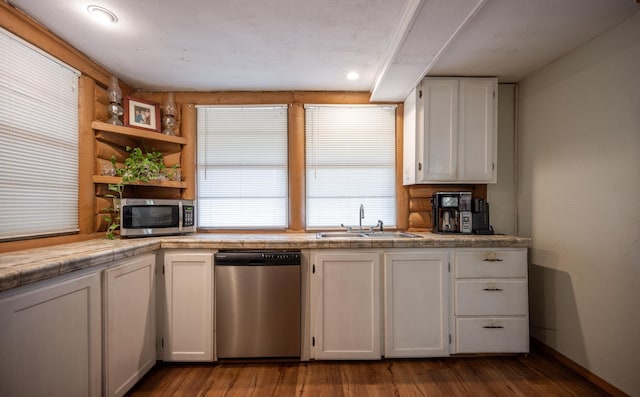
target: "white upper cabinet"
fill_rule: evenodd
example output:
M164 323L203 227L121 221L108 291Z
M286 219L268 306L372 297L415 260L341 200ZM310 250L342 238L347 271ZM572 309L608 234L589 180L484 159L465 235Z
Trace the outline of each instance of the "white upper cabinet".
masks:
M407 98L404 105L404 149L403 184L444 183L496 183L497 139L497 80L493 78L425 78L422 82Z

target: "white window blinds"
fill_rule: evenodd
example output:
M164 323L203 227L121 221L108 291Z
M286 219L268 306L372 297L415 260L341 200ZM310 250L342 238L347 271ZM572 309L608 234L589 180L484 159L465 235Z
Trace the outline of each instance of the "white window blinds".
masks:
M287 106L202 106L197 109L197 142L198 228L243 229L271 229L286 228L288 224L288 183Z
M330 106L306 105L305 110L306 150L306 228L323 228L358 225L360 204L364 205L366 215L362 225L373 226L381 219L386 226L396 226L395 159L395 106L346 106L340 105Z
M79 73L4 30L0 29L0 131L0 240L15 239L73 232L78 231L78 102L77 85Z

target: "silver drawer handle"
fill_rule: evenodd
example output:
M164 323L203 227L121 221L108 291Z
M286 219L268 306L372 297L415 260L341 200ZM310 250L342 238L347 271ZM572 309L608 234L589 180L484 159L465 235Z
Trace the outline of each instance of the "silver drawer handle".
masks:
M503 291L503 289L499 288L484 288L483 291Z
M505 327L501 326L483 326L483 328L488 329L502 329Z
M500 262L504 260L502 259L497 257L497 253L495 252L487 252L483 260L483 261L490 262Z
M500 258L486 258L484 259L483 260L483 261L490 262L501 262L504 260Z

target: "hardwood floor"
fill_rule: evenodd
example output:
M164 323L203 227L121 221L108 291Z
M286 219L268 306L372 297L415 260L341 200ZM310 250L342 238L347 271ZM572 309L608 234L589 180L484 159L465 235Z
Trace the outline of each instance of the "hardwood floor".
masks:
M365 362L332 362L320 361L297 363L263 363L183 364L159 363L128 395L132 397L199 396L307 396L311 397L324 396L330 397L349 396L568 396L608 396L605 392L543 353L533 352L527 356L465 357L426 359L400 359Z

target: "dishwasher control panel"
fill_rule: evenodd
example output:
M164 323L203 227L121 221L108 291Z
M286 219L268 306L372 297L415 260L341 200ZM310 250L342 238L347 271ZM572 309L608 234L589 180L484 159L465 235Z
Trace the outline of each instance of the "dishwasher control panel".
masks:
M301 261L301 255L300 251L279 251L261 250L257 251L239 250L224 250L217 252L214 256L214 260L216 265L275 265L300 265Z

